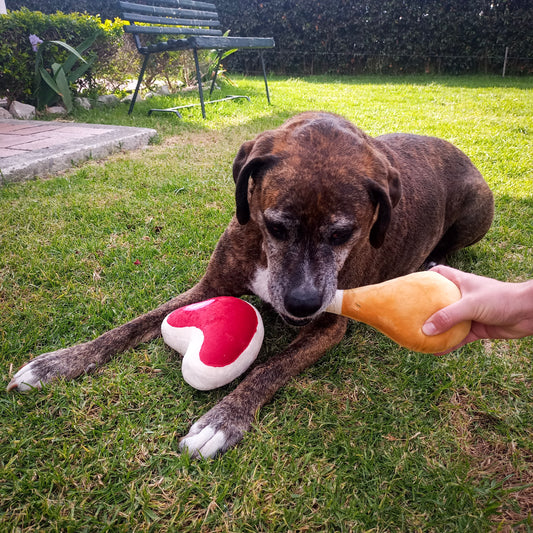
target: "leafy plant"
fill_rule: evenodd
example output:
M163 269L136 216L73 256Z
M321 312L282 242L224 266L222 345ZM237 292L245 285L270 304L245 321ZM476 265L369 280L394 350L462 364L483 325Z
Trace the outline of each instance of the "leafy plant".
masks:
M213 78L216 79L225 81L232 85L235 85L228 75L222 64L225 59L238 50L236 49L223 50L225 51L214 50L206 51L205 57L207 61L206 72L202 77L207 81L211 81ZM230 32L230 29L224 33L224 37L228 36Z
M64 42L55 40L49 41L41 41L38 45L34 45L36 49L35 74L35 84L36 90L35 95L39 109L42 108L56 101L59 96L68 112L72 112L73 104L70 85L77 81L89 69L96 58L95 54L87 61L80 55L92 45L98 34L94 34L76 48L73 47ZM43 51L45 46L56 45L65 48L70 54L63 64L56 62L52 64L50 69L44 68ZM34 43L36 40L31 38L36 36L30 36L30 42ZM78 62L82 63L76 68L74 68Z
M225 50L221 53L215 50L209 51L207 56L208 62L206 76L205 74L206 81L210 81L214 78L227 82L231 85L235 85L235 84L228 75L222 64L222 61L233 53L237 51L237 49Z

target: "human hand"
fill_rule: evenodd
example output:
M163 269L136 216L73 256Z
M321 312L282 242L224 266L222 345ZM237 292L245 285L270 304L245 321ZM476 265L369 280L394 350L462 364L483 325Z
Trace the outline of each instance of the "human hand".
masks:
M465 344L481 339L508 339L525 337L533 334L533 280L522 283L510 283L463 272L440 264L432 269L450 280L457 285L461 292L462 296L460 300L442 309L431 316L422 328L423 332L427 335L435 335L446 331L459 322L466 320L472 320L471 330L465 339L453 349L457 349Z

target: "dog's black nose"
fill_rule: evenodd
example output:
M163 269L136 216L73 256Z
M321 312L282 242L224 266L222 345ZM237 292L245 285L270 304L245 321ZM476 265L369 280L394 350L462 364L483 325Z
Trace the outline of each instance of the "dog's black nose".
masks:
M292 315L296 317L307 317L317 312L322 307L322 298L320 293L316 289L305 287L299 287L294 289L285 296L284 302L286 310Z

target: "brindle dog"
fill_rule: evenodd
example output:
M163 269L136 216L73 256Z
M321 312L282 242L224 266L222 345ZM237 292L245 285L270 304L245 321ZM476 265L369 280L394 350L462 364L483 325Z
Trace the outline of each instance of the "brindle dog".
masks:
M7 389L37 388L57 377L74 378L106 363L113 355L159 336L162 318L178 307L221 295L239 296L254 293L270 304L289 324L301 327L295 339L284 351L252 369L236 388L196 422L180 444L193 455L212 456L236 444L251 425L256 411L273 397L278 389L314 362L343 337L348 319L324 312L338 287L344 289L379 282L409 273L429 263L443 262L447 254L479 241L492 224L493 197L484 179L466 155L443 139L406 134L388 134L373 139L345 119L334 114L307 112L294 117L275 130L267 131L242 145L234 161L233 173L236 184L236 214L218 242L206 272L197 285L158 308L91 341L72 347L41 355L25 365L13 378Z

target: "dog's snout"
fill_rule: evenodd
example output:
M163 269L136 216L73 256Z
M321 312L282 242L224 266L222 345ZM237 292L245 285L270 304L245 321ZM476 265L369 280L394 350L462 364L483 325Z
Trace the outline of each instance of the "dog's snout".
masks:
M322 305L322 296L316 289L308 287L298 287L286 294L284 302L286 310L292 315L299 318L307 317L312 315L320 309Z

